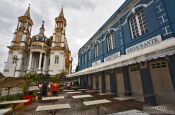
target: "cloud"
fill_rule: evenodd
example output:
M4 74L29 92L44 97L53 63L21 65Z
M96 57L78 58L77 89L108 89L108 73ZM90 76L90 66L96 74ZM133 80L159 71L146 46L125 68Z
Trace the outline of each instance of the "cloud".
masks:
M67 23L66 34L70 50L71 50L72 57L74 58L73 64L74 68L78 63L78 51L80 47L87 42L90 38L105 22L118 8L125 0L107 0L109 1L103 0L15 0L15 2L12 2L12 0L0 0L0 48L1 46L0 53L0 72L4 71L3 70L4 62L7 61L8 52L8 48L6 46L10 45L18 21L18 17L24 14L27 8L29 3L31 4L31 17L33 21L34 24L32 28L32 36L38 33L41 26L41 23L43 19L45 22L45 33L47 37L49 37L53 35L55 24L55 18L58 16L61 9L62 5L64 6L64 12Z

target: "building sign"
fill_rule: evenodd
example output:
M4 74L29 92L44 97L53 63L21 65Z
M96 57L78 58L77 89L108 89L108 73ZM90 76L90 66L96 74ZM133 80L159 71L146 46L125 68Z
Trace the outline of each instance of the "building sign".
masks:
M104 62L110 61L115 59L119 57L120 56L120 52L118 52L116 53L111 55L105 58L104 57Z
M94 62L93 61L92 66L94 66L98 65L102 63L101 60L98 60Z
M152 46L161 42L162 42L162 39L160 35L156 36L152 38L142 42L133 46L126 49L126 54L134 52L148 47Z

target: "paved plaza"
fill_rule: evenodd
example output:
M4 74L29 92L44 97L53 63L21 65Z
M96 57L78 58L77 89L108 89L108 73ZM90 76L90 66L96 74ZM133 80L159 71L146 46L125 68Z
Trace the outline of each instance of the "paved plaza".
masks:
M81 95L90 94L94 97L88 98L84 98L83 102L84 101L90 101L102 99L106 99L112 102L104 104L101 104L100 107L100 115L104 115L118 112L135 109L138 110L142 110L143 106L143 103L138 102L133 100L121 101L114 99L115 95L98 95L95 93L82 93ZM84 106L86 105L82 104L81 99L74 99L70 96L68 96L68 94L64 92L58 95L63 96L66 98L55 101L55 104L66 104L66 103L70 104L71 108L69 109L65 109L61 110L55 114L58 115L97 115L97 109L94 105L90 106ZM44 102L38 101L26 106L21 109L16 111L15 114L18 115L48 115L48 111L36 112L36 108L39 106L51 105L54 103L50 102ZM80 95L81 94L72 94L73 95Z

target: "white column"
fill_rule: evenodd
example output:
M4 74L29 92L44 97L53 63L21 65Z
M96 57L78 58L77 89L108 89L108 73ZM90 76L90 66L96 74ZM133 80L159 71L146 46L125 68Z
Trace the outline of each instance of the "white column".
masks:
M46 54L45 54L44 58L43 71L45 74L46 64Z
M32 52L30 52L30 56L29 61L28 70L29 72L31 68L32 56Z
M42 52L40 52L39 64L38 69L39 70L41 70L41 66L42 56Z

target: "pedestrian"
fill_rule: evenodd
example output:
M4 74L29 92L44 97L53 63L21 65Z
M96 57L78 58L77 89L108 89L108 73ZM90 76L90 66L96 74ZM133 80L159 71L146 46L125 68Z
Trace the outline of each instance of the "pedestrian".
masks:
M53 96L57 96L58 94L58 84L56 83L55 82L52 86L52 92Z
M39 82L38 86L39 90L38 95L38 99L41 100L42 96L42 89L43 83L41 82Z
M47 92L47 96L51 96L52 95L52 91L51 87L52 89L51 84L49 81L47 89L48 91Z
M44 82L42 88L42 96L46 97L47 95L47 82Z

